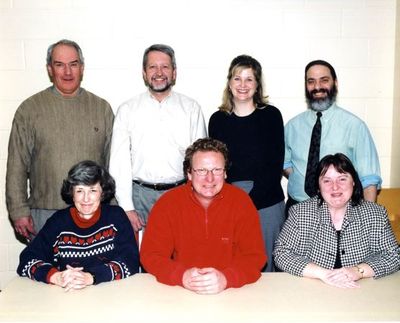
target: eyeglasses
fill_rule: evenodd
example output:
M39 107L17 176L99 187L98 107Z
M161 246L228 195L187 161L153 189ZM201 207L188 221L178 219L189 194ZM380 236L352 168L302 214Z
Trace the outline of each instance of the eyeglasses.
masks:
M214 168L210 170L204 168L201 168L197 169L191 169L199 176L207 176L209 173L210 172L215 176L220 176L224 174L225 170L225 168Z

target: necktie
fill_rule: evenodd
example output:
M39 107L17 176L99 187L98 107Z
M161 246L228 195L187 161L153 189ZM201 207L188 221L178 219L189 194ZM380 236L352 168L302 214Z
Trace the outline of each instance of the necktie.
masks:
M322 113L317 111L317 119L312 131L308 159L306 174L305 179L305 184L304 188L306 193L312 198L317 192L316 178L317 166L319 162L321 134L321 122L320 117L321 119Z

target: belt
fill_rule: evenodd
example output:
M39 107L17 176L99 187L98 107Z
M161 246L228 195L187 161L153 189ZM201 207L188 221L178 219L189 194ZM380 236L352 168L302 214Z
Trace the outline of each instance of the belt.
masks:
M168 190L170 189L178 186L185 183L186 181L185 179L183 180L172 183L150 183L144 182L137 180L133 180L134 183L144 187L152 189L158 191Z

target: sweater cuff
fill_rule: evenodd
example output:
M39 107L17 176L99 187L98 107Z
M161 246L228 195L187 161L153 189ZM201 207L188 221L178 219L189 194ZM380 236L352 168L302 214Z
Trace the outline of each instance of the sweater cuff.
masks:
M171 285L176 285L183 286L183 276L185 272L188 268L187 268L183 266L180 266L177 268L172 272L171 273L170 277Z
M20 207L10 210L9 213L11 220L14 221L24 217L28 217L31 215L31 211L29 207L27 206L25 207Z
M51 268L48 272L46 276L46 282L49 284L51 284L50 279L52 275L58 272L58 270L57 269L53 267L54 268Z
M230 268L227 268L221 271L224 275L226 279L227 282L226 289L233 287L240 287L239 280L235 271Z
M107 265L98 266L94 268L89 268L85 271L89 273L93 276L94 282L93 280L93 285L105 282L111 281L115 279L115 277L113 274L113 269L111 265L109 264L105 264Z

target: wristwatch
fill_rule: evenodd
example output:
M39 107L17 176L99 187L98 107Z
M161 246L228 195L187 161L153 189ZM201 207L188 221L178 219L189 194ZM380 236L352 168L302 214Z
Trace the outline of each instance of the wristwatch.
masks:
M357 265L356 266L356 267L358 271L361 275L361 278L363 278L364 273L364 269L361 267Z

